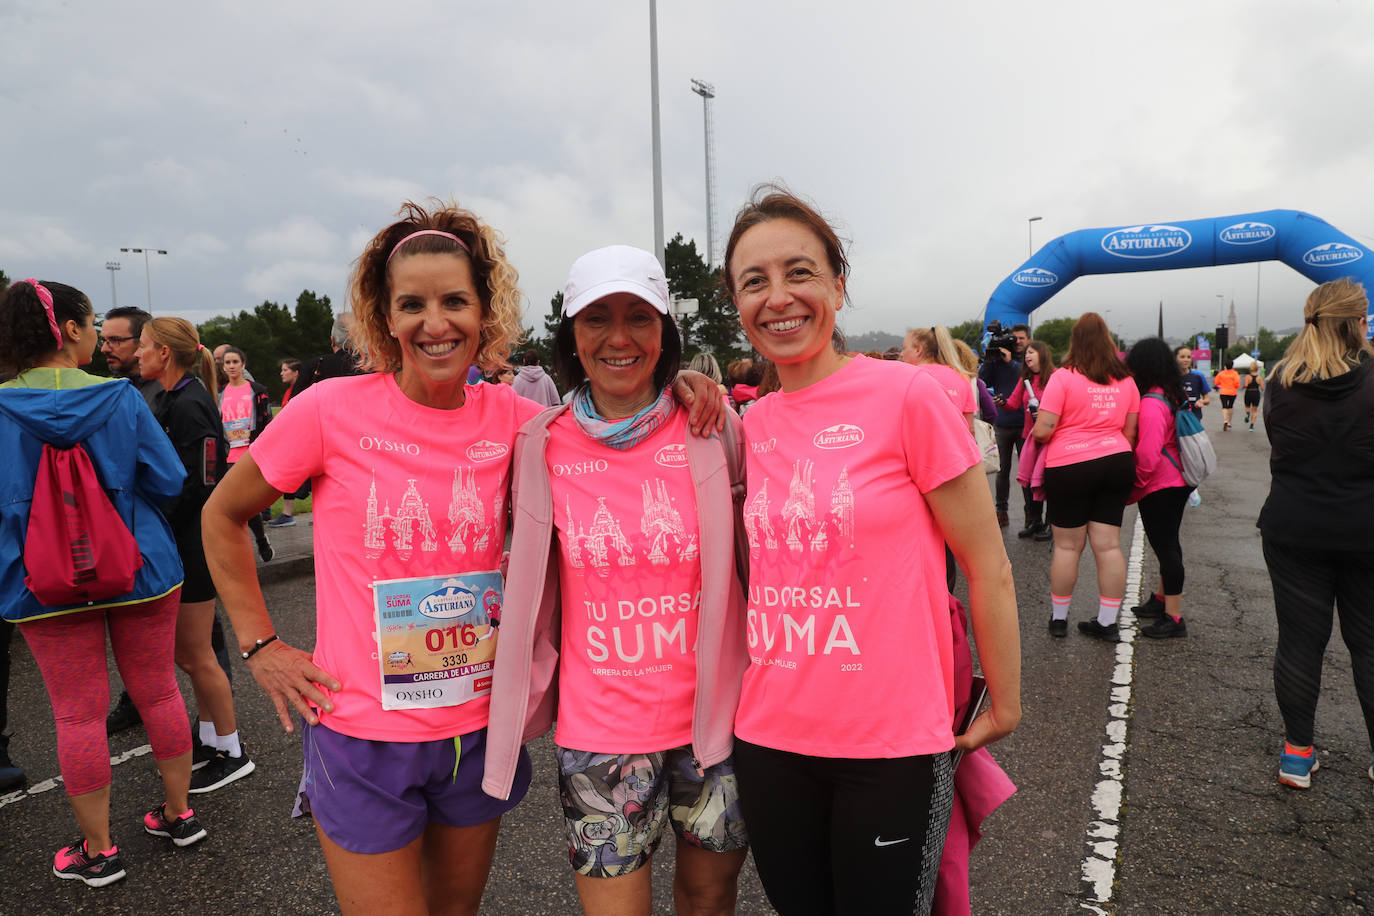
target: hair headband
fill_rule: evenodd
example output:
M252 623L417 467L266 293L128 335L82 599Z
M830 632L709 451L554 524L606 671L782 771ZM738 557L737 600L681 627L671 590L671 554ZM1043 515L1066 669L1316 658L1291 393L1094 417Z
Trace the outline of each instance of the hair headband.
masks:
M453 240L471 257L472 253L468 245L455 234L440 230L426 229L418 231L406 236L396 243L389 255L387 261L388 265L402 246L407 242L420 236L433 235L441 236Z
M52 296L49 290L34 278L29 278L24 281L33 287L44 307L49 325L60 351L63 347L63 338L56 321Z

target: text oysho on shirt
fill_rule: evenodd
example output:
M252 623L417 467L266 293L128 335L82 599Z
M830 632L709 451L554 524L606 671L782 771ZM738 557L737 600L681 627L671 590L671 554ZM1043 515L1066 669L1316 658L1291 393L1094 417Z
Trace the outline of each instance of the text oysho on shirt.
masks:
M1095 382L1071 368L1056 370L1050 377L1040 402L1040 411L1056 414L1058 418L1053 435L1046 447L1046 467L1058 467L1087 461L1132 450L1123 432L1128 415L1139 413L1140 396L1134 380L1129 377L1102 384Z
M701 587L699 522L686 448L686 411L678 407L668 421L643 441L626 450L614 450L587 437L569 411L552 423L546 454L558 540L562 610L558 721L555 741L559 746L597 753L650 753L690 744L696 684L695 654Z
M251 439L255 421L253 402L253 391L251 385L246 383L236 386L225 386L220 401L220 413L229 450L227 460L232 464L245 454Z
M944 542L924 495L982 461L965 419L931 376L907 364L856 357L831 376L796 392L775 392L743 417L748 441L748 494L743 515L750 549L747 642L750 658L736 720L736 735L755 744L812 756L874 758L939 753L952 747L952 637L944 575Z
M343 688L333 696L334 712L320 712L321 722L337 732L370 740L415 741L450 738L487 725L487 693L456 706L383 710L373 583L497 570L503 553L512 448L518 428L542 409L503 385L465 386L465 405L455 410L428 408L405 397L389 373L322 380L299 394L253 444L250 454L274 488L289 493L311 478L317 601L314 663L340 680ZM453 643L456 654L463 648L461 621L437 618L421 637L430 642ZM499 608L481 607L481 612L499 620ZM401 701L427 699L416 694Z

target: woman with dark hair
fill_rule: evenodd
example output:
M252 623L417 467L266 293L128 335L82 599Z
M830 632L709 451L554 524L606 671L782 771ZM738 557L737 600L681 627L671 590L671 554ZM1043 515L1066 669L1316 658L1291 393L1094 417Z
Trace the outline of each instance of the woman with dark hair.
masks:
M749 655L735 726L735 764L755 862L769 900L780 913L928 913L954 804L950 750L971 751L1012 732L1020 719L1020 659L1014 585L979 453L964 417L931 374L904 363L841 353L832 343L837 313L845 306L849 264L835 230L813 207L783 189L764 187L739 211L726 248L724 281L750 342L776 366L780 387L742 419L749 439L748 496L743 513L750 551L747 640ZM974 629L992 705L959 737L954 736L954 633L944 578L946 541L967 576ZM972 386L960 375L961 394L972 400Z
M663 270L651 253L624 245L592 250L574 263L565 289L563 317L555 335L554 361L563 383L574 392L569 404L547 410L521 430L515 444L512 492L516 520L493 691L484 789L499 799L508 795L519 745L557 725L554 748L569 856L585 913L647 913L652 909L650 861L668 825L677 836L674 894L679 912L733 914L747 842L731 755L733 721L746 656L743 588L734 565L735 521L728 469L742 479L743 441L736 416L725 439L696 440L669 389L682 353Z
M1109 642L1118 641L1117 619L1125 589L1126 566L1119 542L1124 509L1136 477L1132 450L1136 437L1140 396L1101 315L1088 311L1075 323L1063 365L1048 380L1031 435L1046 448L1044 483L1054 543L1051 571L1052 616L1048 628L1053 637L1066 637L1068 613L1085 543L1091 543L1097 571L1099 597L1097 617L1077 623L1081 633Z
M228 445L227 465L231 466L248 452L248 447L263 431L272 417L269 392L263 385L246 377L246 357L242 350L232 346L226 346L222 356L222 365L226 381L218 397L225 439ZM259 554L265 563L270 561L275 554L265 531L263 519L260 515L249 521Z
M1138 618L1159 618L1156 622L1141 629L1143 635L1152 638L1184 637L1188 632L1181 614L1181 595L1185 574L1179 532L1187 500L1194 488L1184 480L1175 423L1176 411L1187 408L1187 399L1173 352L1162 339L1156 337L1141 339L1130 349L1126 361L1141 396L1138 424L1138 438L1134 448L1136 476L1129 502L1138 503L1140 517L1148 540L1159 562L1159 588L1146 603L1133 609Z
M126 876L109 825L111 763L104 719L109 702L106 635L126 688L145 725L163 783L164 801L143 817L144 830L186 847L207 834L186 802L192 764L188 721L172 661L182 570L168 524L157 507L180 493L184 474L180 460L135 387L84 372L98 343L92 306L85 294L65 284L27 280L13 283L0 302L0 363L18 368L18 377L0 386L0 440L6 444L0 475L7 496L0 508L0 617L18 624L44 679L56 723L59 766L83 839L58 851L52 864L54 875L98 887ZM71 449L78 445L85 451L116 512L137 543L140 561L130 592L56 606L43 604L29 588L25 552L36 488L35 480L45 448Z
M1021 381L1005 401L1003 410L1024 411L1024 422L1021 434L1022 440L1030 438L1048 379L1055 371L1052 353L1043 341L1031 340L1027 344L1022 357ZM1016 533L1019 538L1033 537L1037 541L1050 541L1052 534L1048 522L1043 521L1043 506L1041 501L1034 499L1031 487L1022 486L1026 525Z
M1340 631L1350 653L1352 674L1370 742L1374 750L1374 553L1369 540L1369 521L1374 515L1374 350L1368 340L1369 301L1362 285L1345 278L1320 285L1309 295L1304 310L1304 326L1270 375L1263 403L1265 430L1271 443L1271 488L1257 522L1272 584L1279 631L1274 666L1274 687L1285 730L1278 781L1292 788L1308 789L1319 762L1314 747L1314 723L1325 651L1332 630L1333 605L1340 615ZM1367 772L1374 781L1374 763Z

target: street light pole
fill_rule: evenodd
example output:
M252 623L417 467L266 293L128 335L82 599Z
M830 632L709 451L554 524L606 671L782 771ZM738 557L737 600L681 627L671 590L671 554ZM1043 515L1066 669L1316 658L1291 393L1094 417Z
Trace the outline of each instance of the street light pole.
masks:
M1215 294L1219 301L1218 304L1218 320L1217 324L1219 328L1223 321L1223 314L1224 294Z
M1028 225L1028 258L1033 255L1033 223L1042 219L1042 216L1035 216L1027 219Z
M125 247L120 249L122 252L133 253L143 253L145 261L145 279L147 286L147 311L152 312L153 308L151 292L150 270L148 257L150 253L165 255L169 254L167 250L156 249L152 249L145 247Z
M655 252L661 266L665 261L663 214L661 150L658 73L656 0L650 0L649 8L651 83L651 103L653 182L654 226Z
M121 269L120 263L116 261L107 261L104 266L110 273L112 292L112 308L118 308L117 297L117 292L115 278L115 272Z

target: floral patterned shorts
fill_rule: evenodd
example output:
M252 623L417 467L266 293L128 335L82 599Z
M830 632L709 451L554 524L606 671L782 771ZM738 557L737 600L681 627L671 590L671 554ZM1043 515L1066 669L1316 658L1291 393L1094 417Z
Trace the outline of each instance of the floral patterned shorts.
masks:
M706 769L704 775L697 774L690 745L648 754L601 754L554 747L572 866L578 874L591 877L614 877L632 872L643 865L656 850L666 823L671 823L678 840L714 853L746 849L748 844L731 757Z

